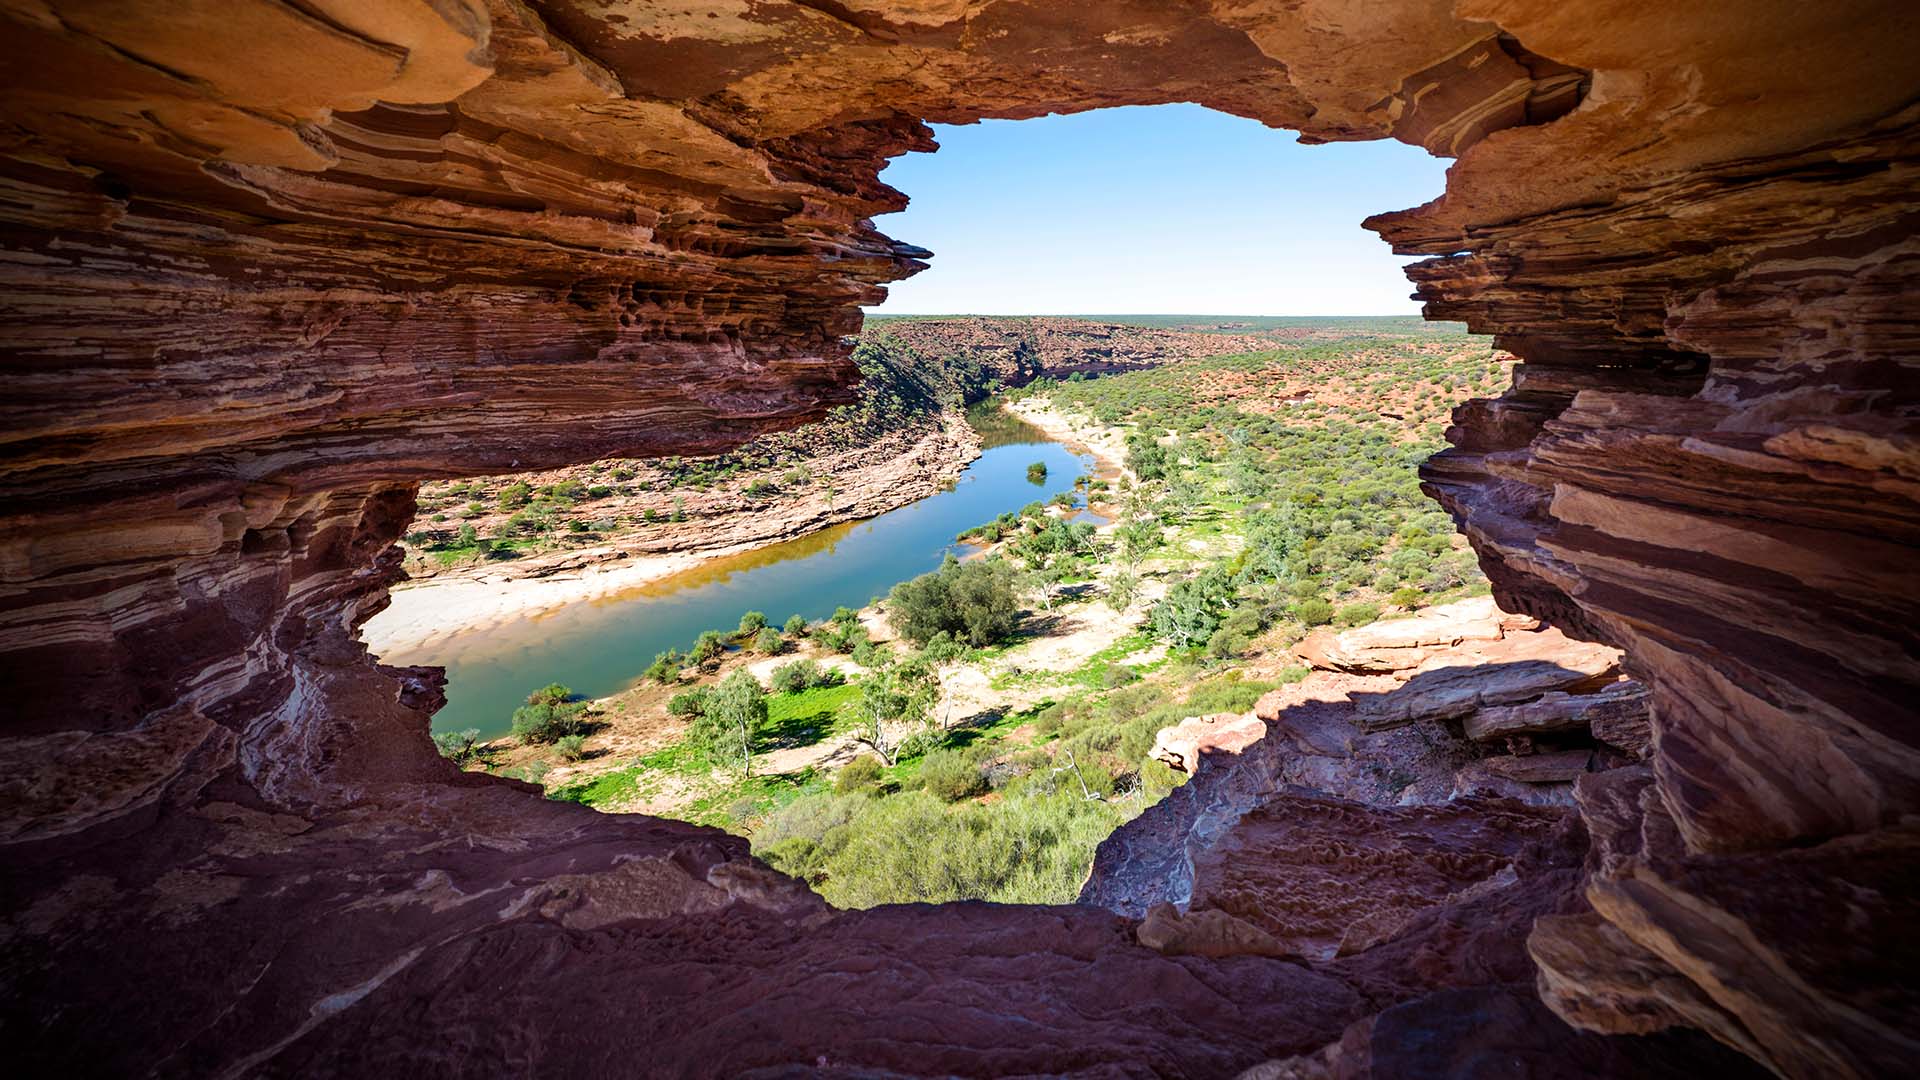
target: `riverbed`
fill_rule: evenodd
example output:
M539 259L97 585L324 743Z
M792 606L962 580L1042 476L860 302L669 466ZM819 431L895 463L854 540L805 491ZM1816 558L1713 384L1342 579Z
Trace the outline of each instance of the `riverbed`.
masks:
M519 620L440 637L415 649L382 654L384 663L444 665L448 675L448 705L434 717L435 731L479 730L484 738L507 734L511 712L535 688L557 681L588 697L603 697L631 686L657 653L670 648L686 649L705 629L733 630L745 610L762 611L776 626L795 613L813 622L827 617L839 606L858 608L889 592L893 585L936 568L947 554L965 554L955 535L1001 514L1072 489L1075 478L1091 471L1091 463L1034 428L1002 415L983 429L984 452L963 471L953 488L871 519L838 525L796 539L706 561L686 571ZM1028 467L1037 462L1047 466L1043 481L1029 480Z

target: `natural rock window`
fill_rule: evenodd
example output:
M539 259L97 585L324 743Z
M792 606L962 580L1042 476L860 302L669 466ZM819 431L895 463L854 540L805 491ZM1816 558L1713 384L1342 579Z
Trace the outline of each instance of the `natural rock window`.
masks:
M1915 26L1896 4L1618 5L1495 0L1078 6L1048 11L1014 0L904 4L285 3L235 0L180 11L58 2L5 14L3 437L0 677L8 687L4 998L18 1069L134 1074L552 1071L735 1075L763 1069L1228 1075L1253 1066L1392 1074L1491 1052L1574 1072L1729 1071L1746 1057L1785 1075L1894 1075L1911 1061L1916 755L1914 266ZM1425 481L1473 545L1501 607L1613 649L1645 692L1647 761L1578 779L1578 822L1535 808L1366 811L1300 793L1252 805L1279 774L1246 768L1139 850L1164 854L1199 836L1192 903L1132 920L1090 907L833 910L723 836L652 818L602 816L454 770L423 739L436 674L374 664L354 633L385 601L422 481L724 450L851 400L859 309L924 260L868 223L900 203L878 169L941 122L1187 100L1326 140L1396 138L1456 157L1442 199L1368 221L1404 255L1429 318L1459 320L1521 359L1510 389L1466 411ZM1356 897L1349 868L1401 833L1408 870ZM1581 685L1490 704L1549 722ZM1267 869L1302 848L1326 855L1279 881ZM1304 716L1263 708L1264 747ZM1243 804L1249 830L1207 833ZM1495 851L1514 875L1475 872Z

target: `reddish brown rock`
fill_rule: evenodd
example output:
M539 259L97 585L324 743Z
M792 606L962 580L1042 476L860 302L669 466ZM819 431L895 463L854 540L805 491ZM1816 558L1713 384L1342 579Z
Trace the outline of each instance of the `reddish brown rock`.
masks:
M1595 769L1596 755L1592 750L1567 750L1555 752L1520 755L1502 755L1485 759L1482 763L1485 768L1497 775L1530 784L1553 783L1569 783Z
M1573 4L1520 0L1028 4L1023 2L654 5L508 2L94 4L51 0L1 15L0 276L0 680L5 686L5 1014L17 1071L471 1074L476 1064L569 1074L819 1069L1211 1075L1322 1049L1374 1007L1467 986L1430 1024L1522 1031L1532 1011L1487 986L1526 984L1510 936L1554 905L1452 905L1321 977L1266 958L1167 958L1137 945L1127 924L1082 912L899 909L809 926L815 909L710 832L551 808L511 783L455 775L423 738L439 690L432 672L375 667L352 632L384 603L417 481L636 455L713 451L846 400L858 310L929 255L869 224L904 200L878 178L888 156L933 145L923 123L1192 100L1322 140L1394 137L1455 157L1444 198L1369 222L1404 255L1429 316L1462 319L1523 360L1502 397L1464 406L1424 480L1479 551L1501 605L1619 648L1649 693L1653 751L1630 817L1592 800L1582 810L1601 849L1585 895L1637 951L1562 973L1548 1001L1587 1028L1642 1027L1627 981L1788 1074L1898 1073L1913 1060L1911 817L1920 810L1919 381L1914 374L1920 35L1908 3ZM1433 1044L1472 1055L1400 1010L1368 1027L1365 1058L1395 1076ZM1169 808L1201 822L1242 795L1197 790ZM1222 780L1279 768L1250 750Z
M1381 674L1415 669L1436 652L1449 651L1465 642L1489 642L1501 640L1510 631L1534 629L1537 621L1500 612L1489 596L1429 608L1409 617L1384 620L1344 631L1321 630L1309 635L1295 649L1295 654L1315 668L1344 671L1360 674Z
M1149 909L1137 930L1139 943L1168 955L1289 957L1297 953L1264 930L1219 909L1210 908L1184 912L1163 901Z
M1611 682L1618 674L1619 653L1605 646L1569 640L1552 627L1509 635L1498 641L1471 643L1430 655L1399 684L1380 693L1355 695L1356 720L1364 729L1377 730L1419 721L1464 718L1486 708L1535 700L1548 693L1591 688Z
M1598 739L1600 728L1630 744L1636 741L1632 732L1645 729L1647 712L1646 687L1630 679L1604 687L1592 693L1576 695L1555 691L1521 704L1480 708L1463 720L1465 734L1473 740L1490 741L1516 735L1528 735L1568 731L1592 730ZM1635 749L1631 744L1622 749Z
M1150 755L1176 770L1190 773L1197 772L1202 754L1239 754L1266 735L1266 726L1255 716L1246 714L1221 713L1188 718L1177 725L1162 729L1157 733Z
M1920 833L1909 826L1790 851L1727 856L1689 852L1647 766L1597 773L1578 782L1581 811L1593 835L1592 870L1584 893L1598 916L1543 921L1529 945L1539 966L1542 997L1563 1016L1595 1031L1636 1032L1683 1024L1703 1030L1790 1075L1897 1075L1920 1049L1903 1021L1913 1007L1901 973L1920 960L1913 936L1902 931L1919 919ZM1746 967L1765 963L1765 978Z
M1362 952L1402 935L1423 911L1476 900L1518 883L1521 853L1555 835L1567 812L1465 800L1442 807L1386 809L1303 795L1276 794L1240 818L1234 827L1194 856L1194 883L1188 911L1220 910L1274 938L1291 954L1316 962Z

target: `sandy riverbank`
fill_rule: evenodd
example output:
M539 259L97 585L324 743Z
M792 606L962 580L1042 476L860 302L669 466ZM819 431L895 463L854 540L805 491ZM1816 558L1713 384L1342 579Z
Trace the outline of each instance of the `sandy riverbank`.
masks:
M694 505L686 524L651 526L647 534L621 537L607 544L549 552L510 562L456 566L392 590L390 606L363 625L361 636L374 653L390 663L416 662L430 646L454 636L485 630L582 602L607 598L692 569L704 563L805 536L842 523L875 517L941 491L979 455L979 440L956 413L879 463L856 450L814 462L818 483L799 498L763 505L723 497L719 506Z
M665 553L624 550L616 546L557 553L525 562L444 574L394 589L390 606L363 625L361 636L374 654L392 663L415 662L434 644L454 636L486 630L581 602L604 599L692 569L704 563L812 532L843 520L875 516L933 493L978 454L977 441L926 439L924 453L903 457L869 473L864 484L844 481L839 505L830 511L825 503L782 508L781 514L765 514L757 529L729 529L739 542ZM1008 403L1009 412L1071 448L1094 455L1105 473L1124 473L1125 446L1121 431L1054 410L1043 398Z
M1031 397L1007 403L1004 408L1011 414L1072 449L1089 453L1099 461L1103 468L1117 475L1131 476L1125 465L1127 451L1123 430L1104 425L1090 418L1057 410L1047 397Z
M393 591L391 605L364 624L360 635L373 653L388 662L407 663L414 654L447 637L496 627L580 602L608 597L691 569L712 559L753 549L753 543L693 552L628 556L622 561L596 564L574 571L539 577L516 576L510 573L433 579Z

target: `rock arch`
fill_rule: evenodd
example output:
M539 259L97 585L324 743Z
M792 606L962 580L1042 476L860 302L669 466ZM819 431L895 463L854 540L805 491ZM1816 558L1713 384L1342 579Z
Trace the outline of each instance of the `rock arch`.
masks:
M433 671L375 666L353 629L384 602L417 481L593 458L714 450L846 400L858 310L929 254L878 234L866 219L903 203L877 176L887 156L932 146L924 122L1190 100L1325 140L1395 137L1457 158L1442 199L1368 221L1405 254L1430 316L1464 320L1524 359L1507 394L1466 407L1425 479L1478 549L1503 603L1624 648L1655 694L1653 769L1596 786L1582 810L1593 844L1574 899L1526 910L1544 999L1581 1027L1632 1034L1696 1027L1788 1074L1876 1073L1912 1059L1913 815L1920 810L1914 552L1920 533L1915 173L1920 26L1905 3L1683 5L1523 0L1106 0L1066 6L1019 0L620 2L229 0L169 9L56 2L6 12L0 328L8 391L0 401L0 681L5 682L6 1022L38 1064L79 1052L100 1072L276 1073L402 1057L431 1072L544 1055L587 1071L747 1070L814 1052L824 1067L1222 1072L1349 1038L1389 1056L1419 1028L1395 1007L1435 988L1349 973L1160 957L1098 912L895 911L839 917L711 831L542 803L510 783L454 775L420 737L439 692ZM1433 997L1429 1027L1500 1031L1479 1002ZM1095 1020L1116 999L1145 1010L1123 1024Z

